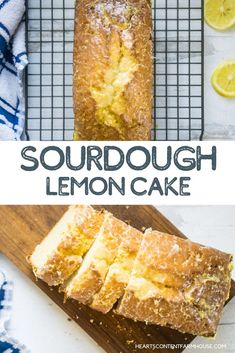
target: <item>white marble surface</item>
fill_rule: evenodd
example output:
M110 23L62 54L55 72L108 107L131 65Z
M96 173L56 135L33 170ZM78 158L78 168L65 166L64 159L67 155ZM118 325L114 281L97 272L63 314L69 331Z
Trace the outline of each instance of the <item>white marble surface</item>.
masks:
M210 78L215 68L221 63L228 60L235 60L235 28L225 32L217 32L205 24L205 74L204 78L205 86L205 139L235 139L235 99L223 98L215 92L211 85Z
M9 278L14 280L14 296L12 318L9 328L10 334L17 339L28 346L32 353L63 353L67 352L72 353L100 353L104 351L97 346L77 324L70 322L64 312L58 307L42 292L13 266L4 256L0 255L0 268L6 272ZM224 251L235 253L235 244L234 240L235 228L235 207L223 207L160 207L159 210L164 214L181 230L191 239L198 242L215 247ZM198 338L194 341L199 344L203 343L222 344L227 344L227 348L219 351L226 353L235 353L235 342L234 338L235 326L235 299L226 306L223 314L216 339L212 340ZM193 349L189 352L215 352L215 349L197 350Z

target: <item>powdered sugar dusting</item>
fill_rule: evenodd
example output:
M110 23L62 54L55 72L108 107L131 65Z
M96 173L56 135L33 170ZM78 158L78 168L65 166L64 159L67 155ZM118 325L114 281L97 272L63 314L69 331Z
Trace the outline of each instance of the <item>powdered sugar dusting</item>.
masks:
M133 37L132 33L128 30L124 30L122 33L121 37L126 47L130 49L133 47Z

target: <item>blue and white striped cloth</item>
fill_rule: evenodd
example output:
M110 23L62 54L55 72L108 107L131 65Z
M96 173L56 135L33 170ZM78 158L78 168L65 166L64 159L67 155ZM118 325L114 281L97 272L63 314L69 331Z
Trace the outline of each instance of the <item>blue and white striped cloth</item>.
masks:
M22 79L24 69L28 62L27 58L25 38L25 22L24 18L25 14L25 0L0 0L0 141L5 140L20 140L24 128L25 112Z
M11 311L12 301L13 283L7 280L4 273L0 270L0 353L29 353L25 346L18 343L18 341L8 335L7 329L8 323L9 325Z

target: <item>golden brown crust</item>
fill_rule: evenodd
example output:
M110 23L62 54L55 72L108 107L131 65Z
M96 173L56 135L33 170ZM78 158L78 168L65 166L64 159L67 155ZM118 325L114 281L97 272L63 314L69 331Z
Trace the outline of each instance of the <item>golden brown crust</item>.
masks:
M123 222L117 219L111 214L107 213L101 230L95 241L88 252L80 268L62 289L65 293L66 297L75 299L84 304L91 304L93 297L101 288L104 282L107 273L110 266L114 260L119 246L123 238L125 230L128 226Z
M130 226L125 233L124 237L120 246L119 247L117 255L113 263L110 267L104 283L100 291L94 296L92 304L90 305L93 309L106 313L110 311L116 302L124 293L124 291L128 283L131 272L142 238L142 233Z
M48 235L43 241L35 250L30 259L31 264L33 268L35 276L43 280L51 286L55 286L61 284L81 265L84 254L88 251L96 236L103 222L104 216L103 212L95 211L92 207L82 206L74 206L69 208L69 209ZM52 248L47 248L47 243L49 246L51 234L58 231L62 222L65 222L57 235L59 242ZM48 255L45 259L39 266L34 256L38 254L41 251L43 246L43 252L50 249ZM67 221L68 218L69 224Z
M139 253L136 260L128 286L117 310L119 314L132 319L171 327L180 331L203 336L213 336L216 331L222 309L229 293L231 280L231 264L232 256L211 248L208 248L174 236L154 231L148 230L145 234Z
M108 312L119 298L124 295L117 308L117 313L131 319L170 327L174 329L196 335L211 336L215 334L222 310L230 291L232 262L232 256L211 248L205 247L181 238L151 230L147 230L144 235L107 212L99 212L88 206L76 206L70 208L41 244L36 248L30 259L35 275L51 285L64 284L62 289L67 297L75 299L104 313Z
M74 81L73 86L75 121L74 140L149 140L151 128L152 98L152 63L151 16L151 4L149 0L91 0L77 0L75 22L74 57Z

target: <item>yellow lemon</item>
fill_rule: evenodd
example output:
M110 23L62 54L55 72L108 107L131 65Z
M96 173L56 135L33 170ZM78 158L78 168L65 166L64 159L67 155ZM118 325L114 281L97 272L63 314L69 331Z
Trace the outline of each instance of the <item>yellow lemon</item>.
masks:
M205 0L205 19L208 24L212 27L217 30L221 30L222 31L231 28L234 24L235 26L235 0Z
M212 76L211 81L213 86L217 93L218 93L222 96L231 98L235 98L235 61L228 61L218 66L215 70Z

